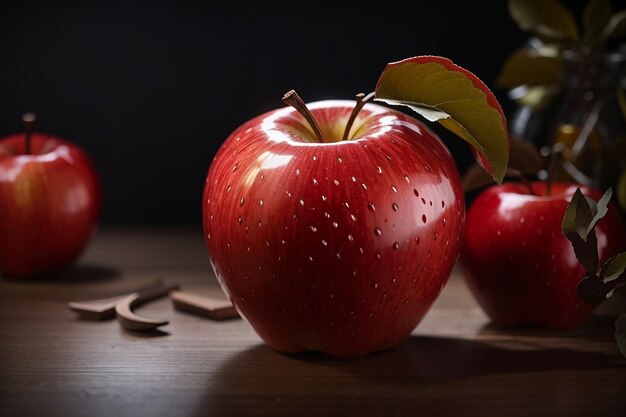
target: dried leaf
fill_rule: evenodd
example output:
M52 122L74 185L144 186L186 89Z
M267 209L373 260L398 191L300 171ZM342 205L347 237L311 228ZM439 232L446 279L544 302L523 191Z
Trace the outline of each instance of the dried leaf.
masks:
M501 71L496 80L496 86L503 88L512 88L523 85L532 86L559 85L563 83L564 67L563 59L559 57L542 56L526 48L521 48L512 53L507 59L504 64Z
M572 233L574 233L581 237L583 241L587 241L588 228L594 217L590 204L586 198L579 189L577 189L567 207L565 215L563 220L562 227L563 234L567 236Z
M508 131L504 114L500 105L487 86L472 73L456 65L448 59L434 56L419 56L388 64L381 75L376 87L376 99L392 105L401 105L409 107L430 121L436 121L471 144L478 155L478 160L493 177L496 182L502 182L508 161L509 153Z
M526 140L511 138L510 141L510 150L509 167L520 171L524 174L535 175L544 168L544 159L538 149L530 142Z
M583 15L583 24L585 29L584 40L585 44L591 44L600 40L602 32L609 22L613 13L613 9L609 0L590 0L584 10Z
M626 357L626 314L622 314L617 318L615 325L615 338L617 342L618 347L621 353Z
M592 305L597 305L606 299L606 290L604 285L602 281L598 278L594 276L587 276L577 284L577 291L581 299L585 302Z
M573 15L564 5L557 0L509 0L508 5L510 14L522 30L529 31L542 36L557 40L566 39L577 40L579 37L577 25Z
M466 171L463 176L462 180L463 188L466 193L485 187L494 183L493 179L479 164L475 163L470 166Z
M610 258L605 264L603 268L603 273L602 278L605 283L611 282L619 278L626 272L626 252L622 252Z
M494 184L494 179L485 171L483 167L476 163L468 168L463 176L463 188L465 192L470 192L486 186ZM508 165L505 172L505 178L520 179L520 176L525 175L522 171L515 169Z

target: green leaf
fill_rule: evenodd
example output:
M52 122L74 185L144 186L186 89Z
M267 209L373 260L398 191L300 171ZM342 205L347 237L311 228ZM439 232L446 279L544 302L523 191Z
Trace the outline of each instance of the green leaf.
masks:
M603 268L603 273L602 278L605 283L613 281L619 278L626 272L626 252L622 252L610 258L605 264Z
M610 202L612 195L612 189L609 187L601 198L595 205L595 209L592 208L593 217L587 229L587 234L596 226L597 222L601 219L607 214L608 210L608 205Z
M509 156L509 143L506 119L499 103L486 85L472 73L458 66L448 59L434 56L419 56L388 64L379 78L375 92L376 99L390 104L407 106L430 121L436 121L471 144L478 155L478 160L499 184L503 179Z
M623 11L618 12L613 15L604 29L600 35L600 39L605 40L611 38L618 37L626 35L626 10L621 10Z
M562 4L557 0L509 0L508 4L509 8L509 12L511 16L522 30L529 31L542 36L557 40L567 39L578 40L579 36L577 25L572 13Z
M525 48L521 48L512 53L507 59L504 64L501 71L496 80L496 86L503 88L512 88L523 85L532 86L559 85L563 83L564 67L563 59L560 57L552 57L539 55L530 50Z
M591 207L588 200L582 193L578 187L566 209L562 225L563 234L567 236L572 233L575 233L585 241L587 240L588 231L588 227L591 223L594 217Z
M598 305L606 299L606 291L605 287L603 283L598 277L594 276L587 276L577 284L577 291L581 299L585 302L592 305Z
M613 9L609 0L590 0L584 10L583 15L583 24L585 29L584 38L584 42L587 44L591 44L601 40L601 34L609 22L613 13Z
M626 356L626 314L622 314L617 318L615 325L615 338L617 342L618 347L622 355Z

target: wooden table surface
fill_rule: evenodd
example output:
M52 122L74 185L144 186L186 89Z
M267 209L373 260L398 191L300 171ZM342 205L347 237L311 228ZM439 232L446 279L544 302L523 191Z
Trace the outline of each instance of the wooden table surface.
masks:
M177 311L166 297L140 307L137 312L143 316L169 319L171 324L154 333L140 334L123 331L115 320L97 322L83 321L67 308L67 301L98 298L123 293L157 277L180 284L183 290L222 295L209 266L200 229L116 229L100 231L77 266L56 280L23 282L0 279L0 416L248 416L252 415L317 416L342 415L356 416L449 415L476 416L626 416L626 359L620 356L612 336L613 327L610 306L603 307L584 327L568 333L552 333L529 328L503 331L492 328L455 271L432 310L405 343L392 350L352 360L340 360L313 353L292 356L282 355L265 346L243 319L217 322Z

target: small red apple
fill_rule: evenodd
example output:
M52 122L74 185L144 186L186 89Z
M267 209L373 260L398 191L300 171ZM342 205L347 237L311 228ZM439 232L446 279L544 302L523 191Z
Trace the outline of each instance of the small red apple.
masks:
M571 329L580 325L594 312L594 306L582 302L577 292L577 284L585 274L585 269L579 263L569 240L562 234L561 227L566 208L578 187L585 196L597 201L603 194L600 190L575 184L561 183L553 184L549 196L544 181L531 182L535 196L525 186L515 183L507 183L490 187L480 193L467 211L466 224L460 263L469 287L479 303L495 325L506 327L524 324L534 324L553 329ZM596 226L599 259L602 263L625 246L626 235L620 214L616 206L611 203L607 214Z
M86 153L65 139L42 133L32 133L27 141L24 134L11 135L0 140L0 272L8 276L19 277L30 277L62 271L70 265L81 253L92 236L98 220L101 200L101 193L96 172Z

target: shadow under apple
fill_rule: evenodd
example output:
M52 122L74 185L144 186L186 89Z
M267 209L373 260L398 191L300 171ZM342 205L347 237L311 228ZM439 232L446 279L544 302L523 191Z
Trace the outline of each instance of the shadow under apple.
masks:
M483 337L488 337L493 336L499 338L508 336L520 341L528 340L532 338L536 341L538 346L542 346L542 340L548 341L556 337L566 340L570 339L591 340L592 342L601 341L605 341L608 343L614 343L615 321L619 314L610 314L605 313L593 315L581 325L575 328L567 330L554 330L548 329L535 325L521 325L508 328L499 327L489 322L479 330L479 335ZM578 345L579 341L571 343L573 347Z
M564 396L593 396L594 389L582 384L576 384L569 375L570 371L622 367L626 365L619 356L607 356L599 352L560 348L549 348L486 340L477 341L458 338L413 336L394 349L350 360L337 359L318 353L282 355L261 344L234 355L222 365L207 383L207 390L193 415L360 415L460 415L485 415L491 401L501 401L503 396L523 404L523 396L534 396L534 404L544 404L543 416L576 410L563 404L555 404L554 398ZM611 415L612 405L599 402L598 409L601 415ZM616 392L614 397L626 407L626 399Z

